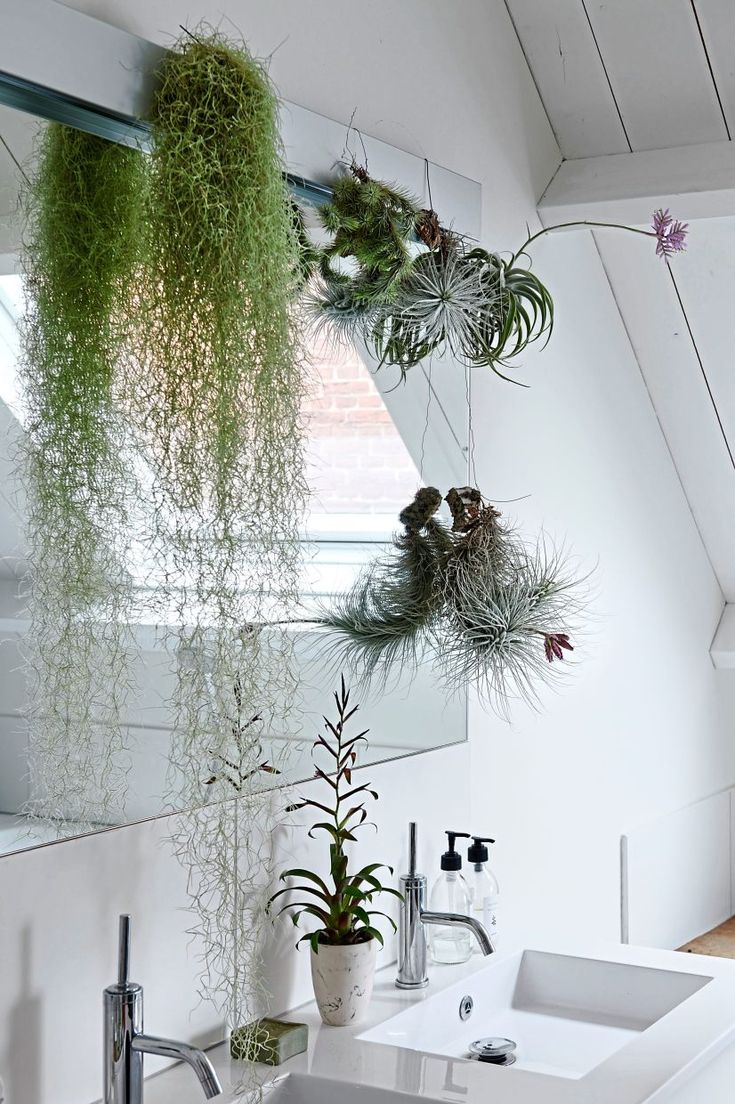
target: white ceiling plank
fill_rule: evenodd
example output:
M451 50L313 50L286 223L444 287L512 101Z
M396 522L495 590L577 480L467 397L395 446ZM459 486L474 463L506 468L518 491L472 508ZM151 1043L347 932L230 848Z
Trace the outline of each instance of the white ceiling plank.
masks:
M629 147L625 134L584 9L578 0L548 0L542 5L536 0L507 0L507 6L558 142L565 157L576 158L626 151Z
M586 7L633 150L647 150L727 139L727 133L690 0L592 0L586 0Z
M598 246L655 409L696 522L726 599L735 600L735 475L668 272L649 242L629 234L595 234Z
M539 202L538 211L543 225L587 219L645 225L650 222L652 211L658 207L670 207L675 217L685 220L714 218L735 214L735 142L720 141L712 143L564 161Z
M732 0L695 0L695 8L722 105L729 127L731 135L735 135L735 51L733 47L735 43L735 5Z

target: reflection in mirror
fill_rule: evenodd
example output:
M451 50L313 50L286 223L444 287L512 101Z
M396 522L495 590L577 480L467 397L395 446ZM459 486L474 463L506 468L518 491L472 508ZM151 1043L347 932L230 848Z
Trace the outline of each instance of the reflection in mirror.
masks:
M316 338L310 353L312 381L304 411L308 432L308 482L313 494L303 537L302 591L307 612L325 597L347 590L364 564L383 551L397 525L397 514L410 502L420 482L421 453L429 448L425 432L426 398L416 398L416 434L404 442L390 413L391 395L382 396L370 371L355 350L337 349ZM28 760L28 736L23 716L26 696L21 644L27 620L24 600L23 503L15 472L14 454L23 431L23 397L18 383L19 325L24 310L21 271L22 222L18 199L24 175L33 172L33 142L39 121L0 106L0 432L3 444L0 460L0 823L0 854L78 833L73 821L51 827L24 817L24 810L38 798ZM170 702L174 691L176 656L166 625L136 624L132 679L135 689L124 715L128 785L124 806L110 810L109 821L99 829L164 813L171 795L167 775L172 734ZM466 738L466 698L447 699L437 688L430 663L411 678L400 671L393 672L385 685L354 696L360 701L361 727L370 729L370 746L362 762L366 764L426 750ZM310 745L325 713L329 713L337 672L332 662L321 661L314 643L318 629L294 624L296 665L300 683L298 705L280 731L266 730L262 721L241 715L237 720L261 745L263 763L278 764L279 776L263 771L263 786L311 776ZM202 788L222 776L221 763L202 763ZM436 481L438 461L427 454L423 459ZM135 576L136 564L125 565ZM225 782L223 797L232 795Z

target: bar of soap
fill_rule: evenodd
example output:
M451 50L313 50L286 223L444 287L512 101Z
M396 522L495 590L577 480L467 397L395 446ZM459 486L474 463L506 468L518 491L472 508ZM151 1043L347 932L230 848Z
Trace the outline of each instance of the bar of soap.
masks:
M276 1066L307 1049L308 1041L308 1025L283 1021L268 1018L264 1018L232 1031L230 1039L230 1050L232 1058L251 1061Z

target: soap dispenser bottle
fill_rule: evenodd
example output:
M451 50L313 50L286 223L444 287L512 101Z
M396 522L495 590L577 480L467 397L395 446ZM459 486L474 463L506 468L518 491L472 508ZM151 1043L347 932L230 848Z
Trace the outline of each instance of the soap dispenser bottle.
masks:
M472 912L475 917L482 922L496 949L498 940L498 919L500 888L496 877L488 865L489 854L487 844L494 844L495 840L489 837L473 837L467 853L469 868L467 880L471 896Z
M462 863L461 855L455 850L456 838L471 838L468 833L447 831L448 849L441 857L441 873L431 889L429 905L431 911L451 912L470 915L471 901L469 889L461 873ZM430 930L430 947L433 961L437 963L454 964L468 961L471 954L471 937L468 929L456 926L432 926Z

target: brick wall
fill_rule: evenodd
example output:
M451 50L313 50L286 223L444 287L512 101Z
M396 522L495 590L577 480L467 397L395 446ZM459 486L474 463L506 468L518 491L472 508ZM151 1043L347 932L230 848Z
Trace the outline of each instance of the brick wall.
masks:
M304 408L308 429L308 460L307 475L313 494L313 509L320 512L398 513L410 500L418 484L417 470L388 412L369 371L353 349L334 349L327 342L321 342L311 349L311 384Z

